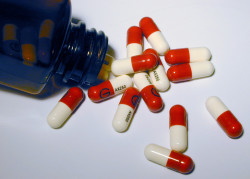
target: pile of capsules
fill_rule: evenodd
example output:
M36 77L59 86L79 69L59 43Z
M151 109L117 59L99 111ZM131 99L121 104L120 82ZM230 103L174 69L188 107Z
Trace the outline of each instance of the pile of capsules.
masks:
M112 123L114 129L118 132L125 132L128 128L135 111L141 98L142 98L151 112L158 112L162 110L164 105L162 98L158 92L163 92L169 90L170 82L178 82L211 76L214 72L214 67L210 61L211 55L210 50L204 47L169 50L169 46L163 35L152 19L148 17L143 17L139 24L140 27L134 26L130 27L127 32L127 58L113 61L109 66L109 69L116 77L110 80L105 81L99 85L89 88L88 93L88 97L94 102L100 102L119 94L123 93ZM169 112L170 142L171 150L165 148L154 144L149 144L145 149L144 153L147 159L151 161L169 168L184 174L189 173L194 169L194 161L188 156L182 154L187 148L187 140L188 142L186 111L184 107L180 105L173 105ZM232 113L218 97L212 96L207 99L206 104L208 110L229 137L233 138L237 138L242 135L243 130L241 125ZM81 89L77 87L72 87L63 97L48 116L48 123L53 128L59 128L83 100L84 94ZM170 66L166 74L159 55L164 55L166 61ZM143 51L143 34L153 49ZM133 80L135 84L137 88L133 87ZM131 75L134 74L132 80Z

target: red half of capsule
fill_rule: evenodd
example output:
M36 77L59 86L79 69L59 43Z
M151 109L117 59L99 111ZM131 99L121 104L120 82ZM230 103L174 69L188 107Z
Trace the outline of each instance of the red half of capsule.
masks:
M170 81L175 82L187 81L192 79L192 72L191 68L189 64L182 64L178 65L175 65L170 67L167 72L167 75Z
M148 49L147 49L142 53L145 54L154 54L156 57L158 61L159 65L163 65L160 58L158 54L154 49L150 48Z
M145 17L141 19L139 23L140 28L141 28L143 33L146 38L147 38L153 33L157 31L159 31L159 30L154 21L149 17Z
M184 49L179 49L169 50L165 55L165 60L168 64L173 65L183 63L189 63L190 61L190 56L189 49L187 48L182 48Z
M221 127L229 137L233 138L237 138L238 137L242 134L243 130L242 126L235 116L234 116L232 112L228 110L221 114L217 119L217 121Z
M152 69L157 66L158 62L156 56L152 54L144 54L142 55L132 56L131 59L132 67L134 71L135 72L139 72L148 70Z
M151 112L158 112L162 110L163 106L163 101L160 95L157 91L153 85L148 85L150 86L147 86L141 90L141 95L144 101Z
M142 37L142 32L141 28L140 28L136 26L133 26L129 28L127 32L127 45L134 43L141 44L142 46L143 35Z
M137 89L133 87L130 87L126 89L121 99L119 104L124 104L129 106L133 108L134 109L136 108L139 102L141 97L140 93Z
M186 127L186 111L184 107L180 105L175 105L172 107L171 108L169 112L170 118L169 123L169 127L171 127L175 125L181 125Z
M68 106L73 112L81 102L83 100L84 96L84 94L81 88L77 87L73 87L71 88L70 88L67 92L60 100L60 102L62 102Z
M100 84L99 85L90 87L88 91L88 97L94 102L100 102L111 97L115 95L115 93L112 85L110 81L108 80Z
M169 168L185 174L188 173L189 173L193 170L194 166L194 163L192 159L188 156L181 153L176 152L172 150L169 156L166 166L167 167Z

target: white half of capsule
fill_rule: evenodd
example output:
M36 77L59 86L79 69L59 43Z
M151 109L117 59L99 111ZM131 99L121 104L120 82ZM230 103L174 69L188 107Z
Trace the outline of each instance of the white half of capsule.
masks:
M214 68L213 64L209 61L202 61L204 62L199 62L191 63L189 64L191 68L192 74L192 79L200 78L210 76L214 73Z
M208 48L204 47L199 47L195 48L189 48L190 62L190 63L194 62L203 61L208 61L211 57L212 56L210 50Z
M152 85L152 83L150 77L147 73L143 72L139 72L141 73L136 73L134 76L134 82L136 86L139 90L140 91L147 86Z
M128 58L134 56L141 55L143 52L142 45L137 43L130 43L132 44L128 44L127 47L127 56Z
M206 107L209 112L214 118L214 119L218 120L216 119L223 113L229 110L225 105L219 98L215 96L212 96L208 98L206 102Z
M112 65L111 66L111 70L114 75L119 76L117 75L122 75L134 73L134 71L132 65L131 59L130 57L128 58L122 59L113 61Z
M170 83L165 71L164 67L162 65L158 65L155 69L150 71L149 74L153 84L158 91L163 92L167 90L170 86Z
M127 75L123 75L118 77L117 77L110 80L110 82L114 90L115 95L122 93L129 87L132 87L133 85L133 83L132 78Z
M127 105L123 104L119 104L112 123L113 128L118 132L125 132L127 130L134 113L134 109L131 107Z
M165 55L165 54L170 48L168 43L163 35L160 31L155 31L157 32L154 32L149 36L147 40L148 40L148 41L154 50L155 49L158 53L160 55Z
M59 102L57 104L50 113L47 118L47 121L48 123L51 127L56 129L57 128L61 127L63 123L67 120L70 115L71 115L72 111L65 103Z
M175 125L170 127L170 145L172 150L174 150L178 152L184 152L186 150L187 146L187 142L188 138L187 133L187 128L185 126L179 125Z
M168 149L155 144L150 144L146 146L144 150L144 154L147 159L148 160L158 164L166 167L167 162L170 154L171 152L172 151Z

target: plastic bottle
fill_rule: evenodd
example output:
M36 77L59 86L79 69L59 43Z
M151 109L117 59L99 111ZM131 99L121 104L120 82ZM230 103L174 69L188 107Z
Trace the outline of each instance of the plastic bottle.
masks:
M39 94L52 76L58 81L60 81L66 85L80 86L86 88L101 83L107 77L103 74L104 64L109 64L105 59L108 46L108 39L103 32L98 32L94 29L86 30L85 24L81 22L75 23L71 23L71 5L70 0L0 0L0 84L33 94Z

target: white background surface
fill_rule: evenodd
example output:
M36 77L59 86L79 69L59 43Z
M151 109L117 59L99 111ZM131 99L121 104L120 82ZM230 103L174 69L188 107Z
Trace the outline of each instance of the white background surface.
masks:
M165 104L165 108L162 112L155 114L150 112L142 100L128 132L120 134L114 131L112 127L112 120L121 96L116 97L100 104L93 103L87 98L78 110L61 129L55 130L49 127L46 120L48 114L67 89L47 99L38 99L0 88L0 178L98 178L117 179L186 178L199 179L210 178L250 178L250 139L249 135L250 125L249 116L250 98L249 71L250 32L249 11L250 1L208 0L204 1L196 0L167 0L141 1L126 0L116 1L110 0L106 1L90 0L92 1L72 0L72 6L73 16L85 21L89 29L93 27L99 30L103 30L109 38L109 44L114 50L117 59L126 57L126 33L129 26L138 25L141 18L145 16L152 17L165 36L171 48L195 47L206 46L211 50L213 57L211 61L215 65L216 72L212 77L176 84L172 83L169 91L161 94ZM189 140L188 150L184 153L194 158L195 169L190 175L183 175L148 161L144 156L144 148L147 144L154 143L169 148L169 108L176 104L182 104L188 112ZM244 127L244 135L238 139L229 139L205 108L205 102L208 97L213 95L219 96L235 115ZM145 48L149 46L145 40Z

